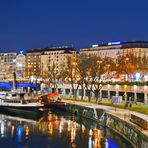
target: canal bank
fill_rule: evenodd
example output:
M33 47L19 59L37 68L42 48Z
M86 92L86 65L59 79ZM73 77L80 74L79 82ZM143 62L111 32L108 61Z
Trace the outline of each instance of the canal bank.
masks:
M69 100L64 100L65 103L67 103L66 107L65 105L66 111L67 111L79 116L93 120L113 130L119 134L128 141L135 147L142 148L147 148L148 146L148 128L147 130L148 124L147 126L148 116L146 115L145 115L138 113L129 111L122 109L118 109L116 108L99 105L88 103L71 101ZM134 124L133 121L131 121L130 115L133 115L137 117L132 119L132 120L136 120ZM142 125L135 124L136 122L140 124Z
M48 147L53 148L70 148L68 147L75 148L118 148L116 147L123 148L133 148L133 146L123 138L110 129L98 124L98 123L93 121L89 119L78 116L75 116L70 113L54 110L45 110L45 114L39 119L34 119L11 116L7 114L0 114L0 128L1 126L0 135L1 133L0 140L0 147L9 147L13 148L20 147L26 147L31 148L29 147L46 148Z

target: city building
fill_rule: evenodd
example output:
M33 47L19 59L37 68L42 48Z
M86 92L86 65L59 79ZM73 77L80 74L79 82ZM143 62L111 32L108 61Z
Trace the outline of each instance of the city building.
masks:
M25 54L24 56L23 51L20 51L20 55L19 53L16 57L16 74L17 78L22 80L23 79L25 78Z
M55 64L55 68L54 69L57 74L61 74L59 73L63 70L62 69L66 67L67 63L67 57L70 56L75 56L77 52L75 49L67 46L63 46L61 47L57 47L45 48L44 50L44 54L42 56L43 73L44 76L44 71L46 74L47 69L51 69Z
M105 84L100 90L100 98L105 98L112 99L113 96L119 96L123 98L121 99L128 100L130 99L128 98L134 98L134 102L135 101L143 103L148 104L148 86L146 85L139 85L141 86L133 85L121 85L115 84L117 85L111 84ZM61 95L65 97L72 97L72 89L71 84L59 84L58 86L58 90ZM78 88L78 84L74 84L75 95L77 98L81 98L82 93L82 89L80 85ZM84 96L84 98L88 98L88 93L93 99L95 98L94 94L87 91L85 87L83 92ZM76 90L77 88L77 92Z
M132 54L133 56L137 58L137 60L132 62L136 64L134 65L137 65L137 69L134 76L131 75L127 76L124 75L123 78L126 77L126 79L131 79L131 77L136 77L138 76L141 80L148 81L148 46L148 42L142 41L130 41L128 42L110 42L106 44L94 45L93 44L91 48L88 48L80 49L80 54L93 55L98 56L102 58L108 57L113 59L116 63L117 62L117 58L123 55L126 57L126 55ZM127 64L128 64L128 59L129 58L125 59Z
M110 42L106 44L94 45L93 44L91 48L88 48L80 49L80 54L94 55L99 56L103 58L105 57L109 57L115 59L117 59L118 56L123 54L124 55L129 54L127 53L131 53L137 57L139 57L144 58L142 57L148 58L148 42L142 41L132 41L130 42Z
M27 50L26 52L25 65L26 63L25 68L25 76L29 79L33 81L37 81L38 78L39 80L41 73L41 61L42 49L38 48L40 49L35 49Z
M44 78L44 79L48 78L49 71L52 69L52 71L54 66L54 71L58 74L60 74L61 70L66 66L67 61L67 57L73 55L77 53L77 51L73 48L66 46L62 46L60 47L51 47L35 49L27 50L26 55L26 68L25 73L26 71L26 75L29 79L29 77L33 79L37 79Z
M13 76L13 73L16 69L16 59L17 53L15 52L12 52L8 53L0 53L0 79L3 80L7 80L5 79L9 80L12 80Z
M107 57L111 57L113 59L117 59L118 56L121 52L121 47L123 47L119 44L115 45L102 44L104 45L92 45L92 47L88 48L80 49L80 54L84 54L89 55L98 56L103 58Z

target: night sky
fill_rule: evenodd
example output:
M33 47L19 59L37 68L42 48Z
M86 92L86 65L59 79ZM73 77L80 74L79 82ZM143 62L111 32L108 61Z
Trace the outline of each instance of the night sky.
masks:
M0 0L0 52L7 51L24 50L32 48L45 47L51 45L55 46L62 45L71 45L77 49L91 46L93 44L99 44L103 42L118 41L141 40L148 40L148 0Z

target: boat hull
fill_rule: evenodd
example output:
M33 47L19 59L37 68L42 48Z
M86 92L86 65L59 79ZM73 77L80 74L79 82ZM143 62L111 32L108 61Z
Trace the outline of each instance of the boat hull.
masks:
M66 110L65 106L67 105L63 102L58 102L60 101L52 102L53 101L49 102L43 103L45 108L48 108L60 110Z
M9 115L22 117L27 118L36 118L34 119L41 117L43 115L43 111L41 107L30 107L32 106L26 107L22 107L16 106L18 107L14 106L1 106L0 104L0 113Z
M11 109L18 109L25 110L28 111L26 110L31 111L36 111L43 107L44 106L12 106L0 105L0 109L8 108Z

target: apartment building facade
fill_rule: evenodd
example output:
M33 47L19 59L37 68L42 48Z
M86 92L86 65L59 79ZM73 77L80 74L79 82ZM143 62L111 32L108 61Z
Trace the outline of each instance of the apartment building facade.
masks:
M41 73L41 61L42 49L33 49L29 50L26 52L25 65L26 63L25 68L25 75L27 78L31 78L30 77L34 80L36 80L40 77Z
M0 53L0 79L3 80L8 79L8 80L13 78L13 73L16 69L16 59L17 53L15 52L12 52L8 53Z
M35 77L36 79L43 78L48 78L49 71L52 69L53 71L52 67L54 66L54 70L57 74L61 74L60 73L65 66L66 66L67 62L67 57L73 55L74 55L78 52L75 49L67 46L64 46L60 47L49 47L40 49L36 49L28 50L26 53L26 76L29 77Z

